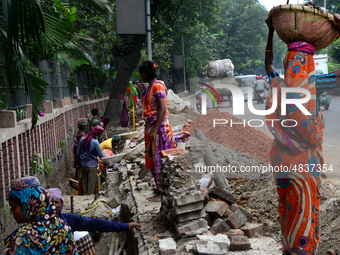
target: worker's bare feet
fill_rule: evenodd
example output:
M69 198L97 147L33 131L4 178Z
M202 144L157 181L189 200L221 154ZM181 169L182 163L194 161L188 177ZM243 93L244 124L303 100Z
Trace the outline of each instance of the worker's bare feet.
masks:
M161 194L157 194L157 195L147 198L148 201L153 202L161 202Z

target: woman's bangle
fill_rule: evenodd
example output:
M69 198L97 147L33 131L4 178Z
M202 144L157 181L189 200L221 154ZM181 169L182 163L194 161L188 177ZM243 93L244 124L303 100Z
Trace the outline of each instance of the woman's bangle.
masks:
M265 50L265 52L269 52L273 53L273 50Z
M157 131L154 127L153 129L156 133L158 130Z

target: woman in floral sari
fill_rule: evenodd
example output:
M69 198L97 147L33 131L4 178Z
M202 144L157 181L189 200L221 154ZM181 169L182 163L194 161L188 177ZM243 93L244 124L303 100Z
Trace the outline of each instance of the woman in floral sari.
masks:
M265 59L267 72L271 82L271 86L267 96L266 109L272 109L274 97L277 93L277 106L274 112L266 116L267 124L274 137L271 153L271 159L273 167L286 167L285 171L281 170L274 171L279 199L278 209L281 223L281 238L285 255L292 254L304 254L315 255L320 238L320 202L321 198L320 189L321 183L320 172L324 170L324 161L322 152L323 132L325 125L323 115L318 102L319 96L325 89L335 87L335 78L339 77L339 72L323 76L315 76L315 67L313 55L315 51L314 47L309 43L298 41L291 43L288 47L288 51L284 60L285 80L281 79L273 67L273 40L274 30L271 18L266 18L269 29L269 33ZM310 114L305 116L295 104L287 104L286 109L286 114L281 113L281 96L282 88L302 88L309 91L311 95L311 99L303 105ZM300 99L306 96L301 92L291 92L286 95L286 99ZM326 84L334 82L332 86ZM321 83L323 79L325 84Z
M11 209L11 213L18 224L22 225L9 236L5 239L5 255L30 254L67 254L72 255L77 254L73 237L70 227L64 220L56 216L56 208L53 202L52 195L40 186L39 180L35 177L26 177L13 180L11 183L11 190L9 196L9 201Z
M145 96L143 98L143 104L144 108L143 117L145 121L145 138L146 168L151 170L158 190L158 194L147 199L150 201L157 202L161 201L160 183L161 165L161 150L167 150L176 148L176 145L171 127L167 117L169 112L167 109L167 90L163 81L156 80L157 74L157 67L155 63L151 61L145 61L139 67L139 72L144 83L149 83L149 85L145 92Z

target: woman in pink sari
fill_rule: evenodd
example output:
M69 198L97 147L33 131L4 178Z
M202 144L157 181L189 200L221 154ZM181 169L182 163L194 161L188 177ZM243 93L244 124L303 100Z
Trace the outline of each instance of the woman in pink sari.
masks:
M164 82L156 79L157 75L157 67L155 63L151 61L145 61L139 67L139 71L143 82L151 84L146 90L143 99L143 104L144 108L143 117L145 121L145 139L146 161L146 168L151 170L156 184L157 186L158 194L147 199L150 201L157 202L161 201L160 183L161 163L161 150L167 150L176 148L176 145L171 126L168 120L167 99L167 90Z

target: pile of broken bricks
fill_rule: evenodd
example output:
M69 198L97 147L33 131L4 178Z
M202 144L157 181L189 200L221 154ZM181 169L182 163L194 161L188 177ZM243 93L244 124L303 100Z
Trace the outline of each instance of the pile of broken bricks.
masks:
M253 215L243 208L235 204L237 198L223 189L216 186L209 189L208 195L204 195L200 190L199 181L192 177L177 164L177 158L168 157L162 161L161 185L162 197L162 202L160 214L166 220L167 224L172 225L177 234L177 245L173 238L161 239L159 243L160 254L164 255L173 254L228 254L228 251L243 251L251 249L250 238L263 232L263 224L252 223Z

